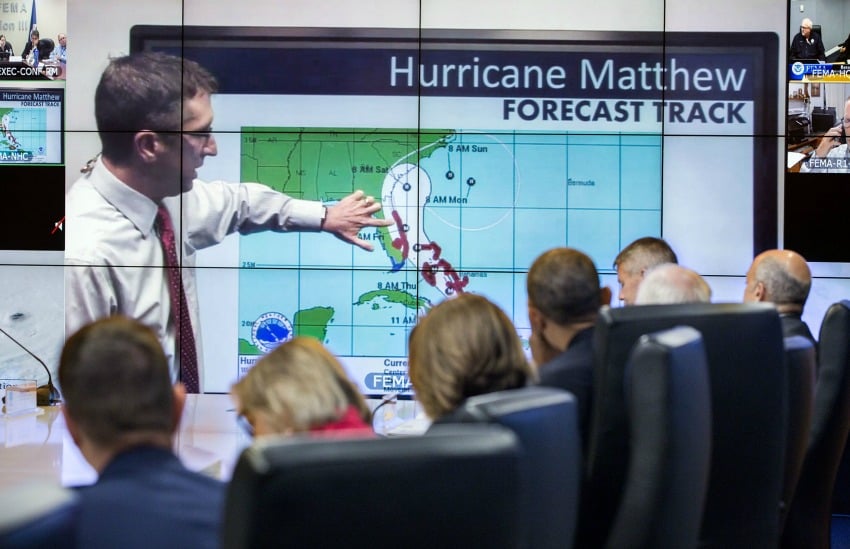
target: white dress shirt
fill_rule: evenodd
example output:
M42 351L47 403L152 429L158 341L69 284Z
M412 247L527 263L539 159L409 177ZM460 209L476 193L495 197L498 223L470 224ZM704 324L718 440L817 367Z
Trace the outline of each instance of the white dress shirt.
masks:
M65 308L65 326L66 338L87 323L102 317L119 314L137 319L154 330L162 343L169 361L172 378L176 382L180 371L179 358L175 356L176 325L171 321L169 296L161 243L154 229L157 204L118 180L99 159L90 173L83 176L72 186L66 197ZM324 211L322 203L291 198L260 184L249 183L205 182L196 180L191 191L164 200L182 244L180 258L182 279L198 349L200 385L203 392L203 362L195 270L195 251L218 243L233 232L248 233L262 231L319 230Z
M815 154L808 160L803 162L800 168L800 172L807 173L850 173L850 151L847 144L843 144L831 149L825 158L831 163L824 165L825 164L818 165L817 161L821 159ZM808 161L813 163L811 166Z

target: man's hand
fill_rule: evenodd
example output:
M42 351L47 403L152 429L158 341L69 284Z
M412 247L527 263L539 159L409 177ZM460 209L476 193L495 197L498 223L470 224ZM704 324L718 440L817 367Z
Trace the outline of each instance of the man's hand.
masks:
M818 158L825 158L828 154L830 150L840 145L838 140L841 136L842 127L840 125L831 128L827 131L824 134L818 145L815 153Z
M374 213L380 211L382 206L371 196L366 196L361 189L344 198L336 204L327 207L327 215L322 226L322 230L332 233L342 240L358 246L368 251L374 250L372 245L358 237L359 230L365 227L380 227L392 225L394 220L388 219L379 219L372 217Z

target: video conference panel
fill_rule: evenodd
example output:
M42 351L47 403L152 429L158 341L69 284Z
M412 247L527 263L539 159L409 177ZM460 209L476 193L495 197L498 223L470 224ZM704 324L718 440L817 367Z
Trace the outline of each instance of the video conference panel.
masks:
M850 127L850 77L848 25L841 22L850 19L850 9L845 2L825 2L813 7L788 0L788 28L789 50L785 71L786 131L784 238L786 246L802 253L808 260L816 262L843 263L850 261L850 252L840 236L846 234L850 226L844 207L850 195L846 182L850 169L850 157L846 135ZM820 269L824 274L839 275L842 268L836 265Z

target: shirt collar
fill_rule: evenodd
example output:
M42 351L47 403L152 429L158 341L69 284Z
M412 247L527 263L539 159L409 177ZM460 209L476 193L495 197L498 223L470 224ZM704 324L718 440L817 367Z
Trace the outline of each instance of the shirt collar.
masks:
M102 162L102 156L98 158L89 177L93 186L103 197L133 223L145 238L152 232L157 212L157 205L149 198L133 189L117 178Z

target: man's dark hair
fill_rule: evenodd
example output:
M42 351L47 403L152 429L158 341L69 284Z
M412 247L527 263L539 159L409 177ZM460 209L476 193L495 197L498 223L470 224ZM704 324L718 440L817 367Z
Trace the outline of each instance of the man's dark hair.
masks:
M62 351L58 373L67 413L95 443L108 447L118 444L124 435L143 433L172 434L174 427L174 398L167 359L154 332L137 321L123 317L115 316L101 319L82 328L68 339Z
M216 80L209 72L194 61L160 53L147 52L112 59L103 74L95 92L95 116L104 156L115 162L127 161L133 149L133 137L138 131L147 130L158 132L177 132L181 131L183 99L192 99L199 93L214 93L217 89Z
M33 37L38 38L40 37L40 34L38 30L32 30L30 34L30 38L32 39Z
M575 249L562 247L549 250L536 259L530 268L527 278L528 302L548 318L561 325L592 320L600 308L600 286L598 273L592 260L585 254Z
M667 242L660 238L652 237L644 237L636 240L624 248L616 257L613 264L615 268L622 266L627 267L629 272L633 273L648 269L666 263L678 263L677 256Z

